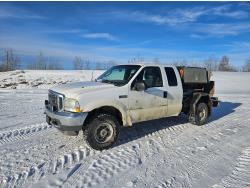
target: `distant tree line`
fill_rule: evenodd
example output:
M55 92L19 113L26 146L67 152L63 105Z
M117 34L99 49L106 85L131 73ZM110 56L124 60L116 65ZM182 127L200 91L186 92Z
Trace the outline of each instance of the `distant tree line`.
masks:
M39 53L35 59L35 61L33 62L29 62L27 65L27 69L36 70L62 70L63 68L57 59L53 58L45 57L43 53L41 52L39 52Z
M174 61L172 64L176 66L187 66L204 67L210 71L217 71L236 72L240 72L238 71L246 72L250 72L250 58L246 60L245 64L241 67L236 67L231 64L230 65L230 60L228 56L222 56L221 59L219 59L215 57L212 56L205 60L204 61L203 63L189 62L185 60ZM153 61L154 63L158 63L159 61L158 59L154 59Z
M228 56L224 56L220 59L219 60L214 57L211 57L206 60L205 59L204 66L205 67L210 71L219 71L236 72L241 70L237 68L230 64L230 60Z
M242 71L245 72L250 72L250 58L248 59L247 59L243 67Z
M90 59L81 57L82 56L75 56L74 60L73 61L73 66L74 70L88 70L92 69L101 70L105 70L117 64L119 64L114 61L102 61L104 62L94 61L93 60L91 61Z
M4 49L0 55L0 71L11 71L19 69L25 67L21 67L21 60L17 53L11 48L6 48L8 49ZM42 52L41 51L37 57L36 57L34 61L27 63L27 66L24 68L35 70L56 70L63 69L63 68L57 60L53 58L49 58L44 56Z
M216 58L212 57L208 59L204 62L204 67L211 71L219 71L236 72L241 71L246 72L250 72L250 58L246 60L245 64L241 67L236 67L230 64L230 60L228 56L224 56L218 61Z
M250 58L247 59L245 63L242 67L236 67L231 65L229 57L225 55L218 59L218 58L212 56L207 59L202 63L193 62L189 62L185 60L180 60L172 62L171 64L181 66L195 66L204 67L211 71L228 71L233 72L237 71L250 72ZM46 57L43 52L39 52L35 59L26 64L25 68L35 70L59 70L64 68L58 59L50 57ZM119 63L113 61L104 61L100 62L100 61L91 60L88 58L79 56L75 56L72 62L72 66L74 70L85 70L94 69L101 70L109 68ZM10 71L22 68L21 65L22 63L20 57L12 48L2 49L2 54L0 50L0 71ZM129 59L128 62L130 64L142 63L146 59L139 55ZM159 58L155 58L150 62L156 63L160 63Z

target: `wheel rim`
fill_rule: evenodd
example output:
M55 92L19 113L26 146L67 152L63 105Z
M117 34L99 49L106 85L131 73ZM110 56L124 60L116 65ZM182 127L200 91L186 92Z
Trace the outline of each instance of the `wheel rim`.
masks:
M104 122L105 123L100 123L96 129L95 132L95 139L97 142L103 144L101 143L106 143L110 141L112 139L114 131L112 125L110 123Z
M200 108L198 112L198 114L200 121L202 121L206 119L206 109L204 108Z

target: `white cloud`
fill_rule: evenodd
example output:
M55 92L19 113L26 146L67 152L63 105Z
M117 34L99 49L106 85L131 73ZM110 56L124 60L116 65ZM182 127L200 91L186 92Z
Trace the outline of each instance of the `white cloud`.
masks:
M195 34L191 34L190 37L193 38L200 39L207 38L203 35Z
M5 5L0 6L0 19L6 19L10 18L21 19L46 19L46 17L39 15L30 11L28 11L25 9L18 8L16 7L10 6L3 4Z
M190 26L187 27L192 29L190 30L199 33L195 35L199 35L204 34L207 35L203 37L205 37L214 36L212 37L217 37L230 36L237 35L248 32L250 31L250 23L248 23L242 22L244 23L226 24L193 24Z
M196 18L195 15L188 14L187 12L176 11L171 15L155 15L142 12L138 11L136 11L128 14L131 20L139 22L150 22L159 25L176 25L182 23L190 22L195 21Z
M183 21L190 22L196 21L198 18L199 17L204 15L207 14L208 10L204 9L206 8L200 7L195 8L189 9L177 10L177 16L183 20Z
M63 33L75 34L83 32L85 32L85 30L79 29L56 29L50 28L52 29L46 29L43 31L41 32L51 34L58 33L56 34L60 33L62 33L65 34Z
M227 5L223 5L216 7L213 8L208 11L215 15L221 16L234 18L237 19L245 18L249 16L249 12L248 11L240 10L233 10L232 8L232 4L225 4Z
M104 39L114 41L118 40L116 37L108 33L88 33L83 35L82 36L82 37L90 39Z
M130 21L141 22L145 22L152 23L158 25L168 25L172 26L179 25L185 23L193 23L197 21L200 17L205 16L216 16L216 20L218 16L223 17L227 17L237 19L241 19L249 17L250 15L248 10L244 9L239 10L239 7L235 6L231 4L225 4L223 5L217 6L211 8L200 6L195 7L191 8L175 9L167 10L166 9L165 14L154 14L140 11L136 11L130 12L129 11L111 12L110 15L111 17L119 19L126 19Z

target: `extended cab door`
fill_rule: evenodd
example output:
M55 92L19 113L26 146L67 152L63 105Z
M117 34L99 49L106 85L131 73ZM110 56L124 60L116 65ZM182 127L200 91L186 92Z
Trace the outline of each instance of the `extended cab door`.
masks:
M164 67L165 72L167 81L166 88L168 95L167 94L168 106L168 113L167 111L168 116L174 116L179 115L180 111L181 113L182 105L183 91L181 82L180 77L178 71L175 67Z
M129 93L129 112L132 122L138 122L143 121L160 118L166 116L167 116L167 100L166 91L164 87L162 72L162 70L157 66L150 66L148 67L144 67L132 82ZM134 86L136 82L140 81L138 82L144 82L146 86L146 87L145 91L136 91Z

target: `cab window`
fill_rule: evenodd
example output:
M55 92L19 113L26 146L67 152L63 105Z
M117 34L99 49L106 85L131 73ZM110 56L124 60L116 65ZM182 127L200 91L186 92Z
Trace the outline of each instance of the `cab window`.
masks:
M163 83L162 78L161 71L159 67L145 67L139 74L136 78L132 85L132 89L135 82L142 81L145 83L146 87L146 88L159 87L163 87Z
M177 86L177 80L176 75L173 68L171 67L165 67L165 71L167 76L169 86Z

